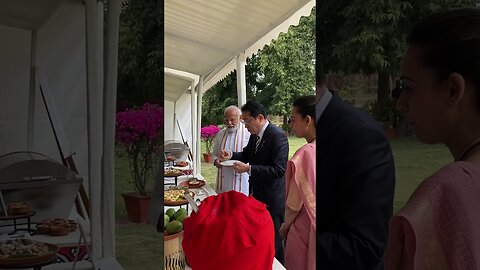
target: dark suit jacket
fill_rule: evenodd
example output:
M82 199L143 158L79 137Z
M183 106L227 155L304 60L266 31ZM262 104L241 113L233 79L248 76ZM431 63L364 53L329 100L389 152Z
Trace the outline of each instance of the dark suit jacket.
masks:
M392 214L395 179L394 162L390 147L383 130L375 120L365 113L342 101L339 97L334 95L323 114L317 122L317 241L316 249L317 255L317 264L321 269L336 270L364 270L383 269L383 255L386 248L388 236L388 221Z
M250 163L251 167L251 174L249 180L250 190L253 190L253 197L267 205L267 209L273 214L283 214L285 207L285 175L289 149L288 140L283 130L270 123L269 123L264 133L256 154L255 153L255 135L251 135L248 143L242 152L233 153L232 159L241 161L245 163Z

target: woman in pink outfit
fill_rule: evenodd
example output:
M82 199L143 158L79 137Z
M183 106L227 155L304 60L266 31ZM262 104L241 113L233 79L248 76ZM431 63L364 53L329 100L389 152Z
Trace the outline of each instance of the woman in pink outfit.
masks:
M407 39L407 48L401 63L401 69L404 88L397 103L397 108L405 112L409 123L420 141L430 144L444 143L453 155L454 161L424 180L413 194L403 209L394 215L390 221L389 242L385 257L385 269L465 269L480 269L480 10L471 8L449 11L428 17L413 29Z
M316 96L305 96L297 99L293 104L292 114L290 120L291 126L297 137L305 138L307 143L299 149L287 163L286 180L286 188L287 194L285 212L285 221L280 228L280 233L284 239L285 247L285 266L287 270L310 270L315 269L315 239L316 203L315 142L316 137L315 120Z

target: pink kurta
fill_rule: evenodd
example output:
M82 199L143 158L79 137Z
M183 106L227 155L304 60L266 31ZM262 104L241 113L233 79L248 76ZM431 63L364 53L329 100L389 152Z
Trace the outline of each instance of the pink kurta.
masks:
M411 197L404 208L393 216L390 221L389 242L385 257L385 269L389 270L396 269L419 269L426 270L430 269L441 270L445 269L460 270L480 269L480 166L469 162L454 162L445 167L424 181L417 189Z
M314 270L316 266L315 254L316 236L315 230L316 214L316 183L315 160L315 144L306 144L300 148L288 162L286 176L287 198L287 207L291 201L293 196L299 202L293 203L301 205L300 210L294 221L288 231L285 243L285 267L289 270ZM290 186L296 190L294 192Z

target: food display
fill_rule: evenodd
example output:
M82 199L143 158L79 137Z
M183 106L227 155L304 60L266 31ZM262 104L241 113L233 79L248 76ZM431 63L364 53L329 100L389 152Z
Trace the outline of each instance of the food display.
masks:
M165 169L164 172L164 176L171 177L178 176L182 175L182 174L181 170L173 168L169 169Z
M7 211L8 215L12 216L25 215L29 214L33 212L33 209L31 205L25 202L12 202L14 203L9 203L7 207Z
M174 209L170 208L165 212L164 217L164 233L167 235L172 235L181 232L183 229L183 224L184 220L188 217L187 209L181 208L176 211Z
M164 203L167 205L177 205L186 204L187 202L184 196L186 192L189 192L191 197L195 196L195 193L185 188L172 188L164 191Z
M178 163L177 161L175 165L179 167L185 167L189 165L187 161L179 161Z
M200 180L196 178L190 178L189 180L181 182L179 185L181 187L199 188L205 185L206 183L204 180Z
M37 233L42 234L46 234L54 236L59 236L66 235L71 232L75 231L78 227L76 222L72 220L56 219L46 219L48 220L44 220L37 224Z
M21 258L27 257L48 255L52 252L51 248L45 243L40 242L28 239L17 239L13 240L8 240L0 242L0 259Z

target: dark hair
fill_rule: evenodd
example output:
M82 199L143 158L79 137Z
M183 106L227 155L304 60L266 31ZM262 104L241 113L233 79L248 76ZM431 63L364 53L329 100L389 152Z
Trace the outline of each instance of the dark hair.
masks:
M293 103L293 107L297 108L297 111L305 118L307 115L311 117L314 123L316 122L315 119L316 119L315 114L316 116L316 104L317 104L315 95L309 95L307 96L303 96L296 99Z
M266 119L268 115L268 114L264 106L258 102L257 102L253 100L250 100L246 102L241 108L242 113L245 112L249 112L251 116L255 118L259 115L262 114Z
M423 49L423 60L426 65L434 70L440 79L444 79L454 72L458 73L472 82L477 92L477 98L479 106L480 104L480 70L480 9L476 8L463 8L443 12L429 16L413 28L407 39L407 44L412 45L416 45Z

